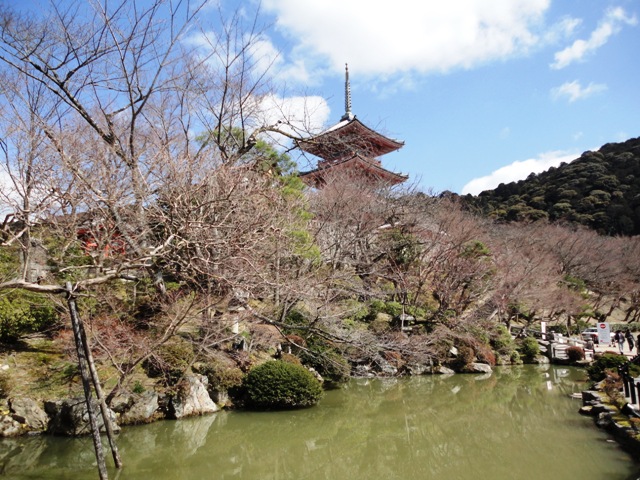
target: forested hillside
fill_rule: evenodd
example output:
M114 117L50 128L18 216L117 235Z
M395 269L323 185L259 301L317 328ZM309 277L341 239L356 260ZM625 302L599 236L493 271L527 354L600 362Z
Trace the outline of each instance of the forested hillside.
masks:
M508 221L534 220L546 218L552 221L562 221L579 223L606 235L636 235L640 233L640 137L621 143L608 143L597 151L587 151L574 161L538 174L532 174L525 180L500 185L494 190L485 191L476 197L468 195L464 198L466 203L495 218Z

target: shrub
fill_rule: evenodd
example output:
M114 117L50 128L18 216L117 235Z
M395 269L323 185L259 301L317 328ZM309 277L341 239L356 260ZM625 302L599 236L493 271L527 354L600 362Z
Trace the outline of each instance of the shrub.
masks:
M244 391L242 387L243 381L245 375L240 368L214 359L211 363L195 363L192 367L193 371L207 377L208 381L208 391L213 401L220 405L229 405L241 402L244 395Z
M395 317L399 316L402 312L402 304L398 302L392 301L385 302L381 300L372 300L369 306L369 314L366 318L370 321L375 319L378 313L384 313Z
M621 409L625 405L626 401L624 396L621 391L622 387L622 380L620 376L615 372L610 371L609 374L606 374L603 384L603 391L609 398L612 403Z
M594 381L600 381L604 379L606 375L605 370L612 370L617 372L617 368L627 362L628 360L626 356L612 353L605 353L605 354L598 356L592 364L587 368L587 372L590 379Z
M383 316L377 315L375 319L373 319L369 325L369 329L375 333L381 333L391 330L391 325L390 316L385 317Z
M489 345L484 344L480 344L476 346L476 355L479 362L488 364L491 366L496 366L496 357L494 353L491 349Z
M584 359L585 357L585 353L583 348L576 346L571 346L567 348L567 355L570 362L577 362Z
M16 341L22 336L31 333L43 331L51 328L58 323L58 316L52 303L47 299L39 295L29 292L17 291L13 291L8 294L0 298L0 341L7 343Z
M522 361L519 353L517 350L513 350L510 354L509 359L510 360L512 364L518 364L522 363Z
M305 352L302 359L305 364L312 367L322 376L324 380L333 384L338 384L346 382L350 377L351 367L348 361L339 353L327 347L325 351Z
M167 385L173 385L180 379L189 368L194 361L195 355L192 344L187 341L177 338L174 343L168 343L159 347L153 355L143 362L142 366L149 377L155 378L163 376Z
M519 351L522 357L525 362L530 362L534 360L536 356L540 353L539 345L537 341L534 337L525 337L522 341L519 347Z
M145 392L145 388L144 387L140 381L136 381L132 389L132 392L136 394L141 394Z
M298 365L302 365L300 358L293 354L291 354L283 352L280 356L280 360L284 362Z
M508 330L504 325L498 325L492 335L490 339L490 343L493 349L499 354L510 354L515 348L514 340Z
M266 409L286 409L308 407L315 405L322 396L322 388L319 381L305 367L280 361L269 361L252 369L246 377L244 383L248 397L248 403L254 407Z
M550 333L559 333L566 336L568 331L566 325L562 324L557 324L559 325L553 325L548 327L547 330Z

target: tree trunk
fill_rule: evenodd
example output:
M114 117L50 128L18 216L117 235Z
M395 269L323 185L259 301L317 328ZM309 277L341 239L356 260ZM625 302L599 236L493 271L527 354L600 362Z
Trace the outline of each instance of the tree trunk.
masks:
M70 314L79 366L91 429L100 480L108 480L108 476L103 449L100 436L100 433L91 399L91 387L89 378L87 361L83 345L75 299L72 294L71 284L68 281L66 285L67 293L67 302Z
M101 387L98 375L90 348L87 341L86 334L83 323L76 311L76 316L78 320L79 330L92 380L103 419L107 436L116 468L122 468L123 465L119 454L115 440L115 435L108 411L108 407L106 403L104 394Z

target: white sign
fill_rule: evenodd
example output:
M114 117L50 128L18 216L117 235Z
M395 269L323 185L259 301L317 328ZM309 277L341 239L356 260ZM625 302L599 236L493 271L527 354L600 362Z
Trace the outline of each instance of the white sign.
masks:
M601 322L597 324L598 332L598 340L600 345L605 344L610 344L611 340L610 324L607 322Z

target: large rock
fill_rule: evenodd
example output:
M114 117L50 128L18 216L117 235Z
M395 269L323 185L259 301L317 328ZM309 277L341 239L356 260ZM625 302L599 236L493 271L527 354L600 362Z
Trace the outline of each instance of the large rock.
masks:
M119 403L118 408L122 409L117 413L120 413L119 422L122 425L127 425L149 423L161 416L159 410L158 393L151 391L140 394L131 394L126 402Z
M450 375L454 375L455 371L449 368L442 365L435 365L432 371L433 374Z
M409 375L414 376L428 374L432 373L433 369L433 363L425 363L411 362L406 364L405 364L403 368L405 372Z
M0 437L10 437L22 435L26 432L22 424L15 420L9 415L0 415Z
M21 424L23 424L25 429L31 431L44 431L47 427L49 418L45 412L35 400L23 397L9 399L9 405L12 418Z
M374 364L377 371L384 376L394 376L398 373L398 369L380 355L376 355L374 359Z
M177 419L189 416L200 415L217 412L218 408L209 395L207 391L208 380L206 376L200 375L186 376L182 382L180 393L171 399L170 411L175 419Z
M70 436L79 436L91 434L91 428L86 403L84 398L74 398L70 399L44 402L45 412L49 415L50 419L47 430L51 434ZM97 401L93 400L93 406L99 428L104 432L104 424ZM108 410L114 432L118 432L120 430L116 422L116 416L114 411Z
M492 369L490 365L487 364L474 362L465 366L463 371L466 373L483 373L488 374L492 373Z
M375 375L370 366L366 365L357 365L353 368L353 372L352 372L354 377L365 378L370 378L375 377Z

